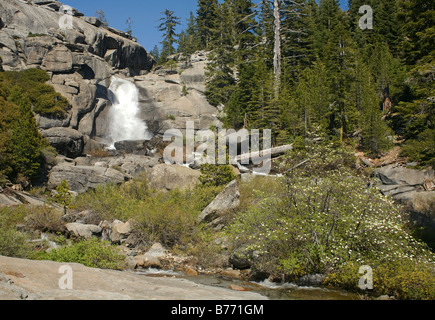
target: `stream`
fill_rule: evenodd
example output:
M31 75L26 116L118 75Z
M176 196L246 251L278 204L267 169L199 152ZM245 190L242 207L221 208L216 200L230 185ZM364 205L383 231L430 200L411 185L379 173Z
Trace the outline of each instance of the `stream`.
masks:
M135 273L150 277L172 277L186 279L195 283L207 286L215 287L228 288L232 285L238 285L252 292L258 293L272 300L359 300L359 296L357 294L351 293L341 290L329 289L318 287L304 287L291 283L285 283L281 284L273 283L267 280L260 282L247 281L235 279L219 275L208 275L188 276L181 272L169 271L154 269L135 271Z

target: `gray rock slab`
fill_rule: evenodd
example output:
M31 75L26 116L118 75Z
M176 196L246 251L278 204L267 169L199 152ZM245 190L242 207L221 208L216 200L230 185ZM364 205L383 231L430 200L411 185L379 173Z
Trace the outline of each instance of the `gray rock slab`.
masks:
M5 275L13 281L13 287L9 286L6 281L0 281L0 298L15 300L26 299L47 300L204 300L266 300L267 298L256 293L250 292L238 292L223 288L201 285L185 279L171 278L159 278L149 277L128 271L117 271L88 268L79 264L42 261L35 261L4 257L0 256L0 272L14 274L19 276ZM66 265L71 267L73 290L63 290L59 288L59 283L64 273L60 273L60 268Z

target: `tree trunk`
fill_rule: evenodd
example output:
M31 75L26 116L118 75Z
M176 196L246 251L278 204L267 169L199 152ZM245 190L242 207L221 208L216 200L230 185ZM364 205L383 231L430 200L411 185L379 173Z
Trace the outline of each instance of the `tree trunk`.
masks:
M274 81L275 98L278 98L279 92L281 72L281 38L280 34L281 30L280 2L280 0L274 0L274 67L275 83Z

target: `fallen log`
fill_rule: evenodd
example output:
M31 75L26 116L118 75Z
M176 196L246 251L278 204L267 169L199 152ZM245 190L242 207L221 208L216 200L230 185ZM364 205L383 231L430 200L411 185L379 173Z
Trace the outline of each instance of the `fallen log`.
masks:
M289 145L287 145L273 148L259 151L255 152L251 152L239 155L235 157L235 161L239 163L246 164L250 163L253 159L264 158L270 156L272 158L282 155L289 151L293 149L293 144Z

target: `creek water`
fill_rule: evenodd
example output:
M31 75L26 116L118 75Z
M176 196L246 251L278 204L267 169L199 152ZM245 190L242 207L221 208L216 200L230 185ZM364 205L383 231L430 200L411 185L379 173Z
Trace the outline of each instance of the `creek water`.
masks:
M152 277L173 277L186 279L199 284L214 287L228 288L232 285L238 285L252 292L258 293L272 300L359 300L359 296L357 294L351 293L341 290L330 289L318 287L308 287L298 286L292 283L283 283L281 284L273 283L267 280L260 282L245 281L231 278L219 275L208 275L188 276L181 272L169 271L165 271L154 269L148 269L150 270L138 271L135 272L145 276Z

